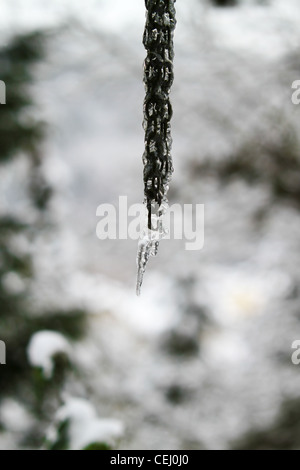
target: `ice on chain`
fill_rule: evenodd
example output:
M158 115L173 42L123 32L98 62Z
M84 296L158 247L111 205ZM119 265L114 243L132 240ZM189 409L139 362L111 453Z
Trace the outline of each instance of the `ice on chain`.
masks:
M173 34L176 23L174 6L175 0L146 0L146 20L143 41L147 54L144 64L144 82L146 94L144 101L144 115L143 126L145 133L145 150L143 154L143 160L144 170L143 175L144 185L145 205L147 212L147 217L141 235L138 246L137 263L138 267L137 282L137 296L140 292L146 266L150 256L155 256L158 251L159 242L166 234L163 224L162 218L167 209L167 194L169 183L173 169L171 153L172 140L170 123L172 115L172 108L169 97L173 79L173 60L174 56L173 41Z
M153 203L151 209L151 229L148 228L148 213L145 217L144 227L141 232L140 238L138 243L137 260L137 269L138 267L137 278L136 293L139 297L141 291L141 287L143 282L143 278L148 261L151 256L157 256L159 245L159 241L168 235L169 231L163 224L163 217L168 209L168 202L166 196L160 207L156 208Z

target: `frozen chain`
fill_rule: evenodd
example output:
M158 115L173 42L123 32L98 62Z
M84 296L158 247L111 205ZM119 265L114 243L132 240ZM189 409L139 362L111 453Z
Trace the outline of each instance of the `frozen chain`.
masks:
M173 43L173 33L176 25L174 4L176 0L145 0L147 13L143 41L147 54L144 64L144 81L146 94L144 102L144 118L143 125L145 132L145 150L143 155L144 173L144 192L147 211L147 220L139 241L137 260L138 271L137 280L137 292L139 296L145 270L149 257L157 254L159 242L166 234L162 221L163 216L167 209L168 202L166 197L169 183L173 169L171 154L171 144L172 144L170 123L172 115L172 109L169 97L170 91L173 81L173 60L174 56Z
M148 228L151 229L151 205L156 203L160 207L168 190L168 184L173 170L171 154L171 135L170 122L172 114L172 109L169 97L171 86L173 82L173 60L174 56L173 41L173 34L176 22L175 15L174 0L145 0L147 12L143 41L147 54L144 64L144 81L146 94L144 102L144 120L143 125L145 132L145 150L143 155L144 173L144 191L148 213Z

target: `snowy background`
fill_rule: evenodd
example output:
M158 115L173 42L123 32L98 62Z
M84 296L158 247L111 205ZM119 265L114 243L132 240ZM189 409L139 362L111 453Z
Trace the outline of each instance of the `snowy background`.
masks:
M30 365L44 368L45 376L51 377L53 367L50 358L55 349L69 357L75 370L62 383L51 383L58 393L51 408L59 420L69 417L69 448L81 448L97 439L120 449L167 449L300 448L300 369L291 362L293 340L300 339L300 108L291 103L292 82L300 78L300 5L298 0L240 0L229 6L216 6L221 2L205 0L176 0L177 26L175 33L175 80L171 95L174 113L172 121L174 173L169 192L170 204L205 203L205 245L202 251L184 251L184 241L162 241L158 257L149 261L140 299L135 294L137 241L96 239L96 207L103 203L118 204L120 194L128 196L129 205L143 201L142 164L143 143L142 116L143 88L142 67L145 52L141 42L145 18L143 0L51 0L2 0L0 8L1 41L4 47L15 35L41 29L46 35L46 56L34 67L34 82L30 88L36 104L33 115L46 123L47 131L42 144L42 172L54 191L45 218L55 229L46 228L35 235L34 243L24 242L21 247L34 258L34 279L27 283L10 271L5 279L9 290L27 289L32 310L84 309L86 320L85 335L72 343L57 333L46 331L32 338L27 348ZM36 416L29 405L34 386L27 385L25 397L16 386L0 397L0 449L36 447L27 437L35 426ZM29 170L22 154L0 170L1 194L1 213L21 214L28 223L35 217L21 191ZM38 433L54 433L55 423L46 419ZM8 353L6 366L0 366L0 374L11 366Z

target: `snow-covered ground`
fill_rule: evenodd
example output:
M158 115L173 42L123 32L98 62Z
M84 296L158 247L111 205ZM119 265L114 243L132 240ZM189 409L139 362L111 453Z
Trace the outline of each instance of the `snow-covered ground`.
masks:
M56 192L51 204L52 217L58 225L58 232L42 236L35 244L37 279L33 297L36 304L59 300L72 305L83 305L90 311L88 336L76 348L75 354L89 389L89 398L103 415L122 421L126 430L119 446L124 449L171 449L226 448L250 431L258 431L272 425L284 400L299 397L300 373L291 361L291 343L300 337L299 308L300 252L299 247L300 213L294 202L275 198L264 162L257 164L262 176L250 182L239 176L222 181L217 169L219 163L241 154L259 162L265 158L264 149L274 146L279 148L286 132L299 135L300 109L291 104L291 83L299 78L300 3L296 0L243 1L238 7L214 8L204 1L186 0L177 3L175 79L172 95L173 109L173 155L175 171L170 190L171 203L205 203L205 248L198 252L184 251L184 241L162 241L158 257L149 262L140 299L135 296L136 240L97 240L96 235L96 207L103 202L117 204L119 195L127 195L129 203L141 202L143 198L141 155L143 151L142 106L144 92L142 78L144 5L141 0L113 1L74 1L2 0L2 35L37 27L62 29L50 36L47 58L36 70L37 82L34 89L41 117L48 122L50 130L44 146L44 170ZM297 156L300 160L300 142L296 139ZM209 162L212 166L207 172L202 162Z

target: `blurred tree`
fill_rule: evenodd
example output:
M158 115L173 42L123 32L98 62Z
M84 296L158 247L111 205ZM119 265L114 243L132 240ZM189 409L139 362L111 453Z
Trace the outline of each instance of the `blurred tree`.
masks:
M281 406L280 411L277 418L274 422L264 429L253 430L249 433L241 438L240 441L233 444L231 449L238 450L299 450L300 432L300 405L299 398L296 399L284 401Z
M221 7L236 6L238 4L238 0L211 0L211 1L214 6Z
M0 50L0 61L1 79L5 82L7 91L6 104L0 106L0 168L9 172L14 182L14 163L20 158L26 159L29 164L29 174L24 174L24 184L28 201L28 209L34 213L33 222L28 222L25 214L19 215L0 205L0 339L5 341L7 350L7 365L0 367L0 400L14 390L14 396L29 409L34 410L39 420L47 414L47 399L41 404L37 397L42 396L37 390L42 380L38 381L27 360L26 349L32 334L41 329L55 329L72 338L80 336L84 331L84 313L80 310L41 312L32 316L27 285L34 277L33 261L29 250L16 250L14 241L21 238L32 244L37 234L42 230L46 223L47 204L51 196L52 191L41 171L41 144L45 131L45 125L34 118L33 113L35 103L29 90L34 80L31 66L44 57L43 49L44 37L40 32L30 34L16 37L5 47ZM26 444L34 445L32 440Z
M300 203L300 190L299 186L300 170L300 160L299 156L300 146L300 141L297 132L288 121L285 121L284 117L278 118L274 115L274 126L276 133L270 136L260 135L258 133L247 141L239 148L234 152L230 153L219 162L215 161L209 157L203 158L203 162L196 162L191 165L191 177L195 179L199 174L203 175L216 174L220 181L226 183L230 180L235 179L241 179L253 184L253 183L266 185L269 189L275 200L281 200L286 202L290 202L293 206L299 207Z
M26 112L32 108L34 104L29 92L29 86L32 82L32 75L29 68L43 57L43 38L42 33L37 32L24 36L20 36L13 39L11 43L0 51L0 61L1 79L5 82L7 91L7 101L6 105L1 107L0 126L0 162L4 162L12 158L17 155L22 151L27 153L32 165L32 172L30 184L33 200L37 207L44 208L51 194L51 190L44 180L39 170L41 160L38 145L43 136L44 130L44 126L42 122L37 122L31 115L27 117Z

